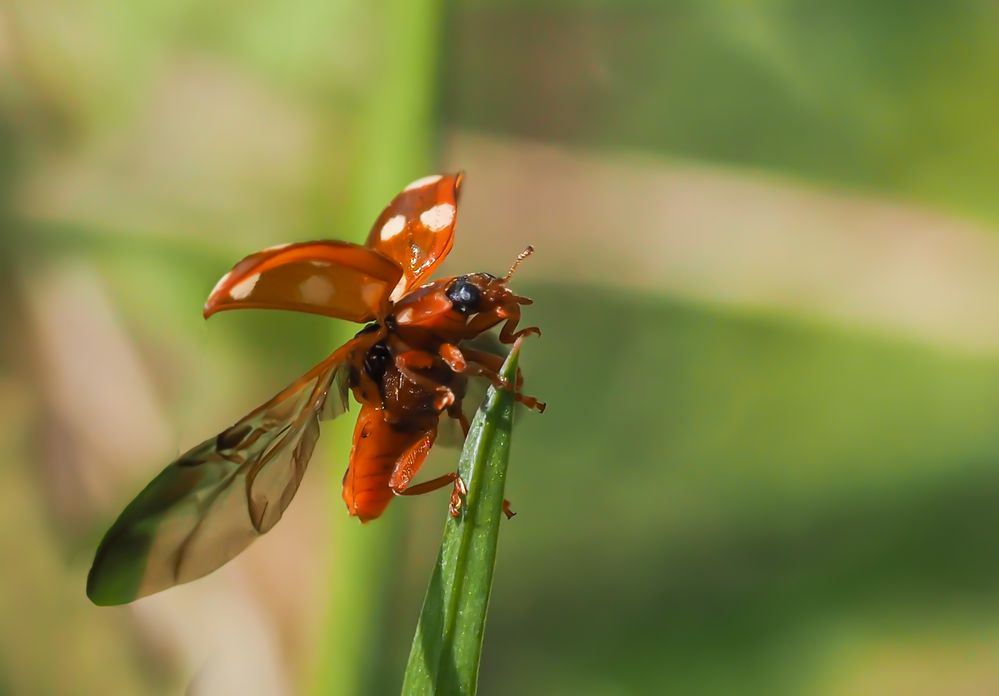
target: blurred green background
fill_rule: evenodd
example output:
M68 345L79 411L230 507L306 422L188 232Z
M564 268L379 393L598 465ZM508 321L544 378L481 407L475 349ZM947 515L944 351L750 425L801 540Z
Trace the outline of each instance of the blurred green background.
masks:
M379 694L396 692L446 512L446 494L396 502L383 519L363 527L346 518L338 488L349 446L350 417L328 426L299 496L279 526L237 560L204 580L114 610L90 606L84 578L99 536L131 496L175 455L230 423L318 361L356 327L308 316L246 311L202 322L199 307L213 284L239 257L275 243L324 237L360 240L383 205L408 181L437 170L464 168L468 177L448 272L503 271L528 242L538 251L518 272L515 287L536 300L527 315L545 334L524 347L526 389L549 402L545 415L520 414L507 492L520 516L503 527L480 685L482 694L999 694L999 503L999 45L995 2L585 1L301 0L258 2L8 0L0 6L0 511L0 694ZM452 467L457 452L440 448L426 476Z

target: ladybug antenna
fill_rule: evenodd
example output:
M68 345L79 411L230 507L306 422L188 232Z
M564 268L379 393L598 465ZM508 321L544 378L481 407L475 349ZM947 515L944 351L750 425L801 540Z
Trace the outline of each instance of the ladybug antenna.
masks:
M521 262L528 257L534 252L534 248L532 245L528 245L518 256L507 273L503 280L505 282L509 280L517 269Z

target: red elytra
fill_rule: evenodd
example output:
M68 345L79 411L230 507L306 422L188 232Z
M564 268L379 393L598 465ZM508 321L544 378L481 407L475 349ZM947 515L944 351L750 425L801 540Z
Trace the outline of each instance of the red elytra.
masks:
M458 515L464 486L455 472L416 485L412 482L434 443L442 414L457 419L467 435L468 423L461 409L468 377L482 377L498 387L513 389L516 400L541 412L545 404L519 392L520 384L504 384L498 373L503 357L468 347L465 342L500 324L499 342L509 344L524 336L541 334L536 327L517 330L522 306L532 302L512 292L507 284L518 263L532 251L530 246L502 279L483 272L419 284L441 263L452 247L462 174L427 176L412 183L396 196L377 219L364 246L335 240L276 246L243 259L213 288L203 310L206 318L222 310L266 308L315 313L366 324L357 335L270 400L227 429L176 459L132 501L101 541L88 580L88 594L97 604L117 604L201 577L228 561L279 520L299 486L319 435L319 422L345 412L350 391L361 405L343 485L343 497L350 514L366 522L381 515L394 496L422 494L453 483L450 511Z

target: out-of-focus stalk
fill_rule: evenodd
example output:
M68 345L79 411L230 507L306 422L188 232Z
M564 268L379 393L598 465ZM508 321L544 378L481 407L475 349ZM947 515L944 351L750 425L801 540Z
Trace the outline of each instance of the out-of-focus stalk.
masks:
M434 117L437 95L438 52L442 5L439 0L389 0L379 4L359 3L356 14L377 28L377 43L367 55L371 77L360 89L361 101L350 137L329 150L352 160L351 174L346 184L350 192L349 206L341 218L344 228L329 236L360 242L383 207L409 181L431 173L436 136ZM372 693L377 687L376 670L385 668L379 661L385 623L383 609L399 536L399 516L390 515L362 528L356 519L348 518L340 496L339 477L333 476L334 487L329 491L334 567L330 576L330 601L319 654L318 676L313 693L324 695ZM350 428L339 428L335 451L342 454L333 465L343 468L350 445ZM354 332L339 326L333 339L344 340Z

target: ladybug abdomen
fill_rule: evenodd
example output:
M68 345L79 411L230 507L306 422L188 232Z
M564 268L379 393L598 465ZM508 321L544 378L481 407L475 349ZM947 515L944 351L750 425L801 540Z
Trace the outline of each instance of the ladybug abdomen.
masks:
M343 480L343 498L350 514L365 522L380 517L398 490L402 491L422 464L436 436L436 418L423 429L409 427L402 429L385 421L384 409L366 404L362 408L355 429L349 464Z

